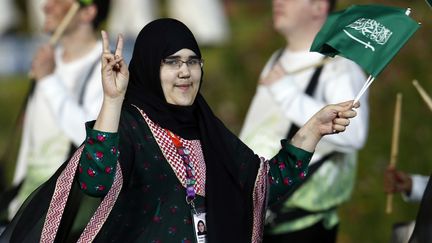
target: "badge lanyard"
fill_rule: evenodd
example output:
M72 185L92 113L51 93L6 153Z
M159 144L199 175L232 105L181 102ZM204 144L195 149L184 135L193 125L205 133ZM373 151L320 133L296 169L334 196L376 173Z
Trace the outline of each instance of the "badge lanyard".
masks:
M196 209L194 202L196 195L194 187L197 181L195 177L195 172L193 169L192 162L190 158L190 151L184 146L179 137L167 129L165 129L172 141L177 150L177 152L180 156L182 160L186 170L186 200L187 204L191 205L192 209L192 219L194 226L195 237L197 243L206 243L207 239L206 234L207 234L206 227L206 212L202 208Z
M179 137L167 129L165 129L172 141L177 150L177 152L180 156L182 160L186 170L186 202L191 205L191 206L195 213L197 213L196 209L195 208L194 201L196 197L194 186L196 184L195 171L194 171L192 166L192 162L190 158L190 151L185 147L183 145Z

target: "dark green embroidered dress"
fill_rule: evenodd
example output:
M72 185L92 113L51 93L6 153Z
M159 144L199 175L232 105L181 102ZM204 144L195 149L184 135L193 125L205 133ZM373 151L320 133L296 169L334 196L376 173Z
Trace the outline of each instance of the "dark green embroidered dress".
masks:
M123 176L122 181L123 185L117 199L113 201L113 209L97 215L107 215L106 220L95 219L90 225L101 226L99 231L92 232L96 236L90 241L95 242L181 242L194 242L192 221L190 213L190 207L185 201L185 188L180 181L178 175L165 157L163 150L159 146L153 133L143 116L134 106L129 109L124 109L121 118L119 133L109 133L99 132L91 129L92 123L87 123L87 137L78 167L80 189L92 196L100 197L104 200L110 200L106 195L114 181L116 162L118 156ZM266 201L270 204L275 202L306 176L308 164L312 154L291 145L283 139L281 151L269 161L262 160L260 167L255 180L255 190L249 200L253 200L253 231L250 237L251 242L260 242L264 212ZM52 178L31 195L5 232L0 237L0 242L40 242L42 229L47 216L48 207L56 206L55 199L55 191L62 191L62 183L57 183L65 178L64 172L74 159L72 159L61 167ZM199 207L207 204L204 197L198 192L195 204ZM238 161L237 166L246 169L248 161ZM238 179L240 184L248 177L247 173L240 175ZM133 160L127 161L122 159L127 153ZM71 173L69 177L73 181L75 173ZM81 237L85 236L88 232L84 231ZM207 232L211 233L212 229L208 227ZM239 155L244 151L238 151ZM231 242L228 238L225 242Z
M80 163L80 181L82 190L93 196L102 196L106 194L112 183L114 176L114 169L119 150L120 154L120 161L124 178L122 191L114 207L96 239L101 242L193 242L193 229L190 211L191 207L185 202L185 189L170 164L166 159L153 134L142 115L134 108L122 113L120 133L120 149L117 149L118 145L118 134L111 134L91 130L92 124L87 125L88 137ZM269 163L270 196L269 200L270 204L290 189L292 185L304 178L311 154L284 142L284 147ZM204 196L198 195L195 204L198 208L205 205ZM122 154L129 154L135 161L121 161ZM266 195L261 195L263 201ZM113 228L119 234L112 232ZM124 234L119 232L129 232Z

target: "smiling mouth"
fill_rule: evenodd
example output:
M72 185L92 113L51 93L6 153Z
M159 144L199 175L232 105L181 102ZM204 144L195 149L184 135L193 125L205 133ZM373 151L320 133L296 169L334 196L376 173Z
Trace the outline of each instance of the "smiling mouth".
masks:
M182 90L186 90L190 88L191 86L192 88L192 84L176 84L173 86Z

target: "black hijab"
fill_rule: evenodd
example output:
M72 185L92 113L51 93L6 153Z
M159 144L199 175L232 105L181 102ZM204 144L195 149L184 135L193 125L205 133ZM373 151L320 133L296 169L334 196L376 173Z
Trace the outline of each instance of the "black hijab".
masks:
M191 31L182 23L173 19L159 19L148 24L141 31L136 40L132 57L129 67L130 77L125 99L124 105L129 106L133 104L144 110L151 120L181 136L188 139L200 139L206 164L206 200L208 238L210 243L221 242L250 242L252 233L252 196L255 180L259 166L259 159L255 154L224 126L222 122L215 116L199 92L192 106L180 106L168 104L165 99L161 85L160 76L160 70L161 60L184 48L194 51L197 56L201 58L201 53L197 43Z
M201 54L198 45L189 29L185 25L178 21L173 19L161 19L152 22L144 27L139 34L136 40L131 61L129 65L130 79L127 90L125 99L125 103L139 105L153 121L157 123L161 126L169 129L185 138L192 139L198 139L196 118L193 115L196 108L196 104L189 106L180 106L168 104L165 99L161 84L160 75L161 60L184 48L194 51L197 56L201 59Z

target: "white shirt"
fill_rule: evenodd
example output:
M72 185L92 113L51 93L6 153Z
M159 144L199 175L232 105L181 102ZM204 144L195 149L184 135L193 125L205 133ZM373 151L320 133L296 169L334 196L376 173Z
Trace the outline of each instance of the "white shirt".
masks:
M411 175L412 183L412 185L411 194L409 195L402 193L403 199L408 202L420 202L422 199L425 190L429 180L429 176L417 175Z
M22 201L32 191L42 183L48 179L67 158L71 142L77 146L85 140L85 121L96 119L102 103L103 93L100 68L101 70L100 58L102 50L102 44L99 40L92 50L86 55L79 59L66 63L62 61L63 47L57 47L55 51L55 60L56 66L54 72L36 83L35 89L27 104L23 127L23 131L13 183L16 184L26 177L26 180L19 195L18 201ZM82 104L79 104L79 97L85 88Z
M319 78L314 97L305 94L304 92L315 69L311 68L305 71L285 76L270 86L258 85L256 93L252 101L239 137L258 154L266 158L270 158L278 152L280 148L279 140L285 139L292 122L300 127L314 114L326 105L354 99L366 79L361 69L353 62L344 58L337 57L325 65ZM312 162L317 160L324 155L331 151L348 152L353 152L363 147L367 137L368 123L368 106L367 93L360 100L361 107L357 110L358 115L353 119L345 132L335 135L326 136L318 143ZM294 52L284 51L280 59L284 68L288 73L321 61L323 57L320 53L306 52ZM273 65L276 55L274 54L265 67L261 76L267 75Z

